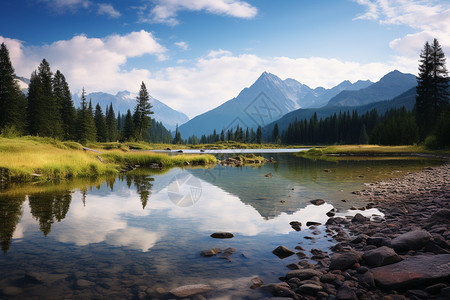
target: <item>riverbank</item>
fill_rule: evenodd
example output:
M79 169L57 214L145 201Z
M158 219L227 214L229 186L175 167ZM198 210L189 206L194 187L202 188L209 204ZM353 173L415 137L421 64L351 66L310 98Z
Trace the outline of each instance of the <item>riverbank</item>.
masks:
M352 218L330 217L326 224L327 236L331 237L337 242L330 253L316 249L311 250L311 257L313 264L302 258L298 263L287 266L291 269L285 276L282 283L270 284L261 287L276 296L289 297L295 299L381 299L450 299L450 294L450 163L438 167L428 168L418 173L410 173L403 177L365 185L365 189L353 192L368 204L360 210L376 207L385 214L368 218L358 213ZM308 257L309 254L301 252L298 257Z
M0 182L4 183L13 182L27 182L36 181L40 182L78 178L87 178L112 175L139 167L164 168L203 165L216 165L216 158L212 155L205 154L199 155L191 155L185 154L174 156L161 153L136 153L123 149L107 150L101 149L101 153L83 150L83 146L74 142L63 142L49 138L29 137L17 138L0 138Z

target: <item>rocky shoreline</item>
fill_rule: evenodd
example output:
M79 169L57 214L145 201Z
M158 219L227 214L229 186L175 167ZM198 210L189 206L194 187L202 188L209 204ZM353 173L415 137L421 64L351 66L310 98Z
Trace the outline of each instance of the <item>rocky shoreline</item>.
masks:
M450 299L450 163L438 167L428 168L418 173L410 173L403 177L365 185L365 189L353 192L368 204L359 210L376 207L385 215L367 218L358 212L354 217L330 217L326 224L326 233L338 242L331 249L333 253L329 254L318 249L311 249L311 260L317 263L307 262L308 255L302 248L297 246L299 262L288 266L291 270L281 279L283 283L259 284L260 288L270 292L275 298L280 297L298 299Z

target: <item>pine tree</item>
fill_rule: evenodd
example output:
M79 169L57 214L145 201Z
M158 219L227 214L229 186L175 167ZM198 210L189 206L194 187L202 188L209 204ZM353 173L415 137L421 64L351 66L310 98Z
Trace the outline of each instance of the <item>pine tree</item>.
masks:
M272 134L272 141L273 143L277 143L277 142L279 135L279 128L277 123L275 123Z
M106 116L106 131L107 141L111 142L117 140L117 123L112 103L110 103L109 110L107 107Z
M26 109L26 100L16 80L14 69L10 60L9 52L5 44L3 42L0 47L0 131L6 126L14 128L21 133L25 133L26 123L26 116L24 113Z
M95 141L96 139L96 129L93 116L92 109L92 103L88 106L85 95L85 91L83 87L81 98L81 106L78 111L77 122L77 136L79 141L83 143Z
M182 142L181 134L180 133L178 129L178 125L177 123L176 128L175 134L173 142L175 144L181 144ZM201 141L200 142L201 144Z
M135 109L134 118L134 122L136 134L136 138L139 140L143 140L144 134L151 125L150 114L154 114L151 110L152 106L151 107L149 95L144 82L142 82L138 97L137 98L137 104Z
M448 73L445 66L445 56L443 50L435 38L433 44L425 43L424 48L421 52L420 56L419 73L417 78L416 99L416 104L415 108L416 114L416 120L420 127L420 139L423 141L427 135L431 134L441 113L449 103L449 93L448 95L449 82Z
M106 142L107 140L107 134L105 117L99 104L97 103L95 110L94 117L94 121L96 128L96 135L97 141L102 142Z
M56 100L53 91L52 74L49 63L44 58L38 68L38 71L32 73L30 81L28 97L28 116L29 130L31 134L42 136L47 136L57 138L62 138L63 134L61 116L60 112L61 108Z
M76 112L69 87L63 74L58 70L57 70L53 79L53 91L56 103L60 109L60 113L62 124L63 138L67 140L70 139L74 139L76 135Z
M256 142L257 144L261 144L262 142L262 130L261 126L258 126L256 134Z
M126 115L125 118L123 128L123 133L122 135L124 140L130 141L131 140L134 138L134 133L135 131L133 117L130 110L128 110Z

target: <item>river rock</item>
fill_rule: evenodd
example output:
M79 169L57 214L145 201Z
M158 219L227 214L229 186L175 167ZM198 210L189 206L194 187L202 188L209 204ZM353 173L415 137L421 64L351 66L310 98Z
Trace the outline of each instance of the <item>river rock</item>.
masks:
M263 284L263 283L262 279L258 277L255 277L251 279L251 284L250 288L253 289L255 289L262 286Z
M450 254L439 254L430 256L422 255L409 257L400 262L394 264L378 267L371 270L374 276L376 284L386 289L403 290L445 281L450 279Z
M264 177L269 178L273 177L273 174L272 173L268 173L264 175Z
M271 252L276 255L280 258L282 259L290 256L294 254L295 254L295 252L291 250L284 246L280 246L278 247Z
M317 226L322 224L319 222L311 221L307 221L306 224L307 227L312 226Z
M368 251L363 254L363 258L367 263L369 265L373 267L377 267L391 264L396 263L402 260L402 259L393 249L386 246L383 246L378 248L371 250Z
M302 226L301 222L297 221L292 221L289 223L293 229L297 231L301 231L301 226Z
M323 273L317 270L313 269L301 269L297 270L293 270L288 272L285 277L286 277L287 280L291 278L299 278L300 280L304 280L309 279L312 277L317 276L319 277L323 275Z
M82 279L78 279L76 282L76 286L79 288L85 288L94 286L95 284L94 282Z
M360 255L358 253L354 252L344 252L344 253L336 255L335 255L331 258L330 269L331 270L345 270L350 268L361 259Z
M201 251L200 255L204 257L208 257L216 255L219 253L220 253L223 251L219 248L212 248L214 249L205 250Z
M318 284L308 283L302 285L294 291L300 294L305 294L314 295L321 290L322 290L322 286Z
M25 280L30 283L42 283L44 279L46 276L43 274L36 272L30 272L25 274Z
M351 222L354 223L356 222L361 223L366 223L370 221L370 219L363 216L362 214L358 213L352 218Z
M324 204L326 202L322 199L314 199L316 200L312 200L309 202L317 206Z
M391 240L391 246L395 251L399 252L411 250L416 250L421 248L427 244L431 239L432 235L425 230L414 230L416 231L411 231L403 234Z
M235 236L232 233L228 232L217 232L215 233L214 233L210 235L212 238L223 239L233 238Z
M442 209L434 213L430 217L427 221L427 223L436 224L450 224L450 209Z
M170 293L177 297L183 298L192 296L198 294L205 293L213 290L211 286L204 284L195 284L193 285L188 285L179 287L171 290Z
M336 296L336 299L343 300L356 300L358 299L355 292L349 287L345 285L344 285L338 289Z

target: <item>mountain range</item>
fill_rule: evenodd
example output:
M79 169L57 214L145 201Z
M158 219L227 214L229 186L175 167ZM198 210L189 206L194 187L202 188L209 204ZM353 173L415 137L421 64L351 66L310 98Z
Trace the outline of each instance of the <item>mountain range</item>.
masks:
M237 97L227 101L221 105L192 119L178 128L183 138L186 138L193 135L199 136L203 134L208 135L214 130L219 133L222 130L227 130L237 126L244 127L255 128L259 125L264 126L280 118L287 113L303 107L319 107L324 105L333 97L345 90L358 90L369 86L373 83L369 81L358 81L352 84L350 81L345 81L330 89L326 89L321 87L313 89L290 78L283 80L271 73L264 72L250 87L242 90Z
M324 117L344 109L346 110L365 105L369 107L371 103L390 100L416 86L416 77L411 74L405 74L396 70L387 74L375 83L368 81L358 81L353 84L349 81L345 81L330 89L320 87L313 89L293 79L283 80L273 74L265 72L248 88L243 89L238 96L209 111L194 118L179 127L183 139L193 135L211 134L215 129L218 134L223 130L228 130L237 126L255 128L259 125L267 129L271 128L270 124L280 119L280 124L285 124L285 120L293 121L292 116L299 118L304 116L308 118L316 111ZM283 126L280 130L286 129Z

